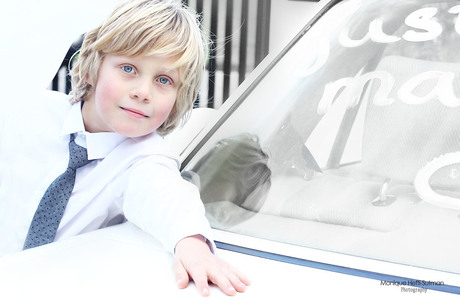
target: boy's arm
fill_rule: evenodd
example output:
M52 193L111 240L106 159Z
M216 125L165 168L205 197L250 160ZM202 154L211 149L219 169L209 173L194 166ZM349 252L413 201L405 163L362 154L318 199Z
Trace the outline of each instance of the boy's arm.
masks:
M179 288L186 288L191 278L194 282L199 291L204 297L210 294L208 280L216 285L226 294L232 296L239 292L244 292L246 288L250 283L248 278L236 269L212 253L211 252L208 245L200 234L182 239L176 244L173 266L173 272Z
M194 281L199 291L204 295L209 295L208 280L216 284L228 295L233 295L237 292L244 291L245 287L249 283L246 277L224 261L213 254L214 244L210 241L212 237L211 229L205 215L204 207L199 194L197 187L181 178L175 161L165 155L153 155L144 159L131 168L127 187L124 194L123 210L126 218L148 233L159 239L165 248L174 254L174 261L173 270L180 288L186 287L190 278Z

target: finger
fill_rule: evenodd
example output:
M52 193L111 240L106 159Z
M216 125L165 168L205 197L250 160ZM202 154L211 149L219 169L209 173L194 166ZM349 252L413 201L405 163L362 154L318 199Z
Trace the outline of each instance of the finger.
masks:
M224 273L222 272L224 271L216 271L218 272L208 274L211 282L212 282L220 288L225 294L230 296L234 296L237 292L234 287L232 282L229 277L229 275L234 275L228 272ZM230 277L235 280L235 284L237 278L233 277Z
M251 283L250 279L244 274L242 272L235 268L232 267L229 269L237 278L238 279L234 281L237 283L241 283L245 286L249 286ZM233 285L237 288L238 288L235 284Z
M238 292L243 292L246 290L246 286L249 286L251 283L248 277L240 271L234 267L230 266L229 264L224 261L222 261L222 265L221 272L215 271L219 272L214 276L218 276L217 274L222 274L226 276L235 290Z
M237 292L245 292L246 288L246 284L237 276L233 274L230 274L228 277L229 280L232 285Z
M201 271L191 274L191 277L195 284L199 292L202 296L209 296L210 292L210 290L207 276L205 272L206 271Z
M173 263L173 273L177 284L180 289L183 289L187 287L189 282L189 276L181 261L176 257L175 256Z

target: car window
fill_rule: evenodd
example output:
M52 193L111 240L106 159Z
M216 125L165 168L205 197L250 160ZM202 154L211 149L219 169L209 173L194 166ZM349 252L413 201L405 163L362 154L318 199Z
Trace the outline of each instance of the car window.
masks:
M342 1L333 6L306 28L256 80L256 85L250 88L212 132L206 141L186 164L183 174L199 186L209 221L214 228L270 240L340 253L445 271L460 273L458 240L460 232L460 80L460 3L455 1L412 0Z

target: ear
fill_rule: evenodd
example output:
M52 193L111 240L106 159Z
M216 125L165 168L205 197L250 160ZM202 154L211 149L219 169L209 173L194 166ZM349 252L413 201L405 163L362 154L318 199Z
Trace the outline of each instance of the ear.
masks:
M89 85L93 86L94 85L92 81L92 80L88 74L86 76L86 81Z

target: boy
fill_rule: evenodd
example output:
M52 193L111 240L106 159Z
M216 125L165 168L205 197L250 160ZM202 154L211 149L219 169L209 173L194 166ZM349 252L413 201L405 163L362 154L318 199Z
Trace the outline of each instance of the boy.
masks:
M43 237L40 228L43 223L39 222L38 227L32 226L39 215L41 200L51 182L66 170L70 153L76 145L86 149L89 162L77 168L74 187L52 240L58 240L121 222L125 218L159 239L166 248L174 253L173 271L180 288L187 287L190 275L202 295L209 295L208 279L229 295L244 291L249 282L243 275L211 253L214 246L210 239L210 228L204 217L203 205L194 186L181 179L178 169L178 159L160 135L166 135L184 119L197 95L206 52L196 19L175 1L143 0L122 2L101 26L87 33L76 63L71 73L73 89L70 98L56 93L47 95L44 100L30 105L26 112L9 123L6 117L2 125L14 124L16 134L21 136L21 142L10 143L3 140L2 158L8 158L8 164L3 165L0 174L0 231L2 235L0 255L11 252L40 245L36 240Z

